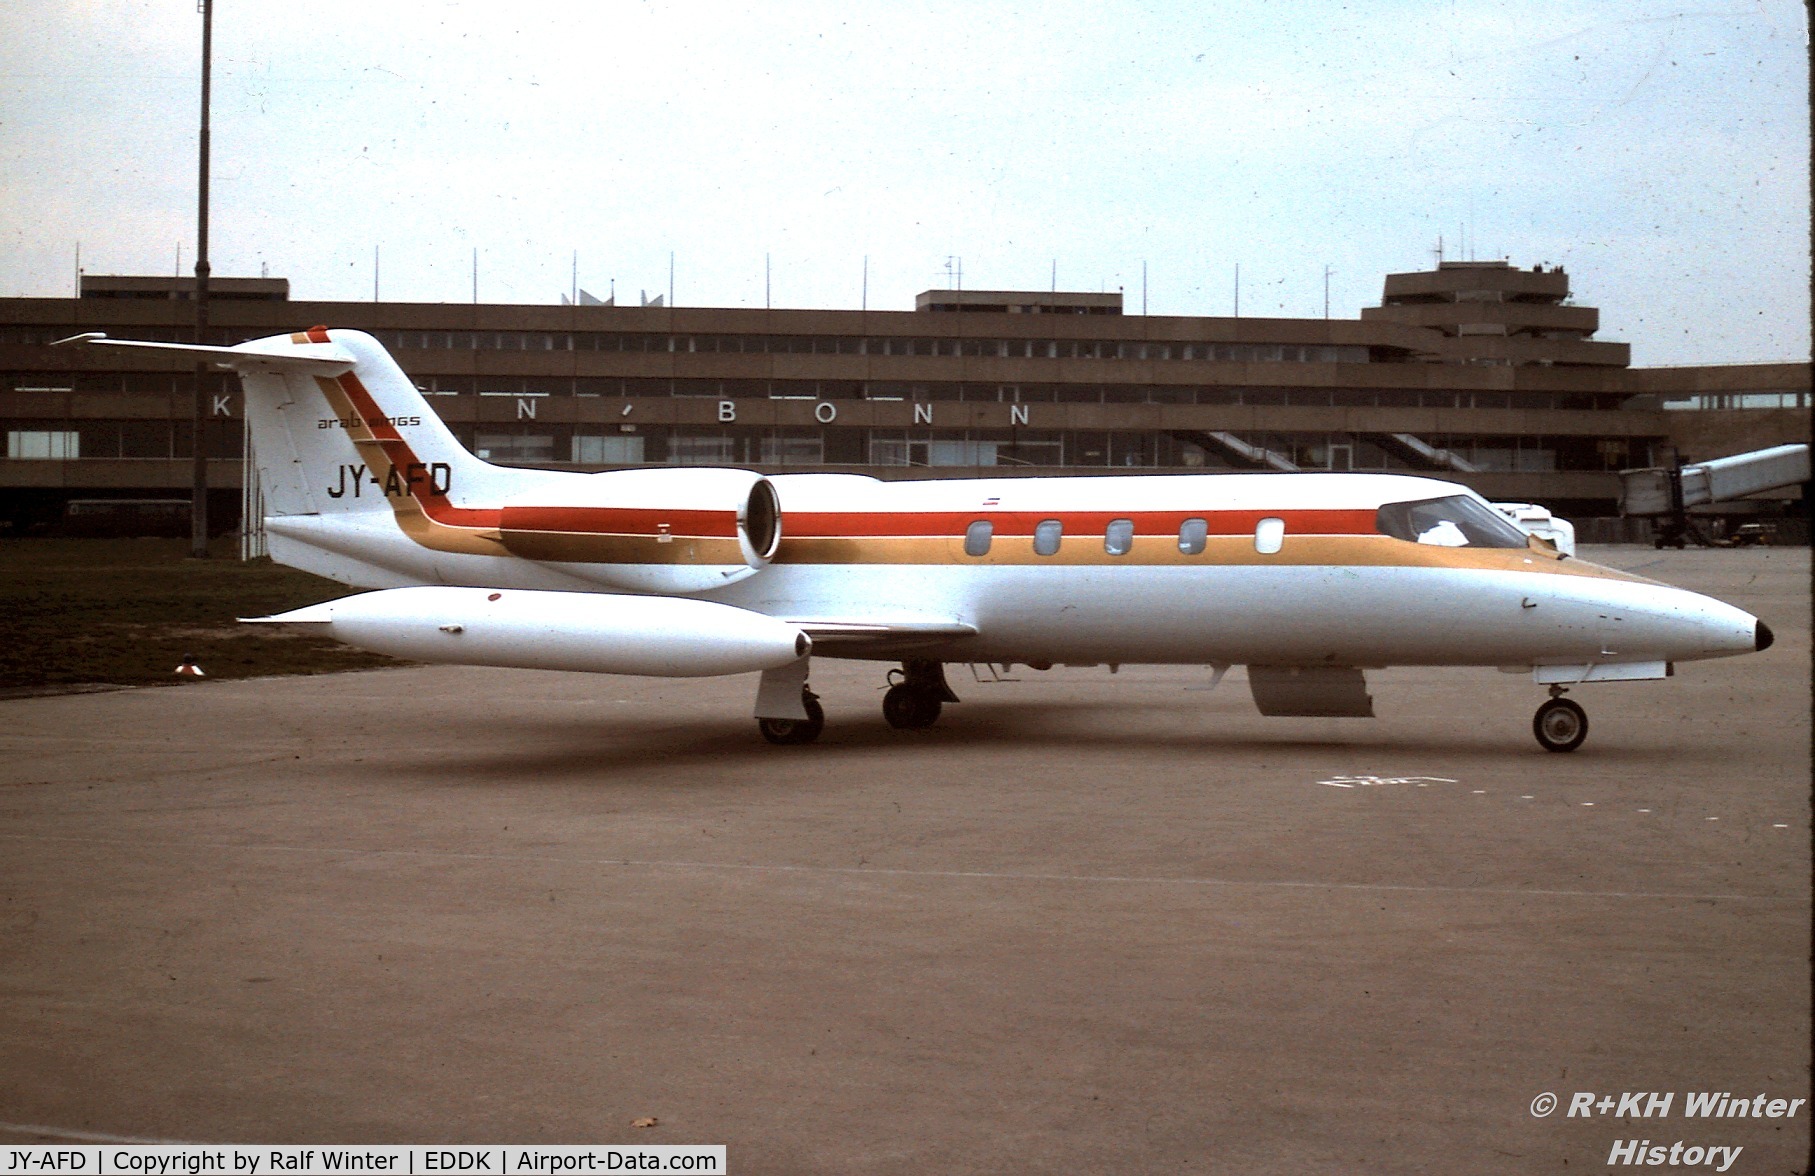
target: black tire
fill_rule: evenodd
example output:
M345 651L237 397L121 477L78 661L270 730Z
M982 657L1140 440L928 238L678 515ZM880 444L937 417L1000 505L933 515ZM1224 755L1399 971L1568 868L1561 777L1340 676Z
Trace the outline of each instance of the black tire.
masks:
M1589 726L1585 711L1573 701L1565 698L1554 698L1538 708L1533 721L1533 731L1538 741L1547 751L1561 753L1572 752L1585 741Z
M941 715L943 704L941 699L931 692L903 684L897 684L884 693L883 714L890 726L899 729L919 729L932 726Z
M779 745L798 745L812 743L818 738L824 728L824 712L815 695L803 690L803 705L809 717L804 720L763 718L757 719L759 730L766 741Z

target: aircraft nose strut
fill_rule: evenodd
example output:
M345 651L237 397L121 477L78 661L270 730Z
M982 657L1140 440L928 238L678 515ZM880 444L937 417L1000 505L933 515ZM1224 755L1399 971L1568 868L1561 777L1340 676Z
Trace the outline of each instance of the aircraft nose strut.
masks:
M1768 649L1774 642L1774 635L1771 629L1762 621L1757 621L1755 629L1755 650L1760 651Z

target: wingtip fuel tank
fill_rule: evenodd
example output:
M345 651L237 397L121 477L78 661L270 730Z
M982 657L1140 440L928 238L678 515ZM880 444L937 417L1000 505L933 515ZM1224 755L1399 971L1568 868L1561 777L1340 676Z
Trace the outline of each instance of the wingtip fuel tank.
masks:
M808 655L811 639L796 626L745 609L699 600L573 592L425 586L370 591L256 621L325 627L327 636L360 648L414 661L671 677L695 677L753 672L782 667Z

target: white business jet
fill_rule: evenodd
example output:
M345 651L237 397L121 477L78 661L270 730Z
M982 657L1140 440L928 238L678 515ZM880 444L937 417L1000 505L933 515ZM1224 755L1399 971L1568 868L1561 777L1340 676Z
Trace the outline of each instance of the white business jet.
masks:
M466 452L378 341L359 331L317 328L221 348L118 340L91 333L68 340L196 355L239 373L268 515L269 550L276 561L372 591L257 620L312 628L355 646L417 661L682 677L760 672L754 715L770 743L811 743L825 722L807 677L812 656L898 662L882 711L895 728L929 727L953 695L944 664L1138 664L1245 665L1257 709L1278 716L1372 716L1363 669L1390 666L1489 666L1532 675L1551 695L1534 716L1535 737L1550 752L1574 751L1587 735L1587 715L1563 693L1575 684L1667 678L1675 663L1765 650L1773 635L1756 617L1709 597L1559 555L1460 484L1404 475L1228 474L891 481L844 474L763 475L738 469L672 468L585 473L497 467Z

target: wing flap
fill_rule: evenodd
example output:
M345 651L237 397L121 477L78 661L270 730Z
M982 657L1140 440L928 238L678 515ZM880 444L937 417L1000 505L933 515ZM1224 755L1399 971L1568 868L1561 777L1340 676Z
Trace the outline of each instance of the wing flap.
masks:
M816 648L838 648L845 649L873 647L890 649L935 644L976 636L979 631L976 626L953 620L880 621L830 618L790 618L783 620L808 634Z

